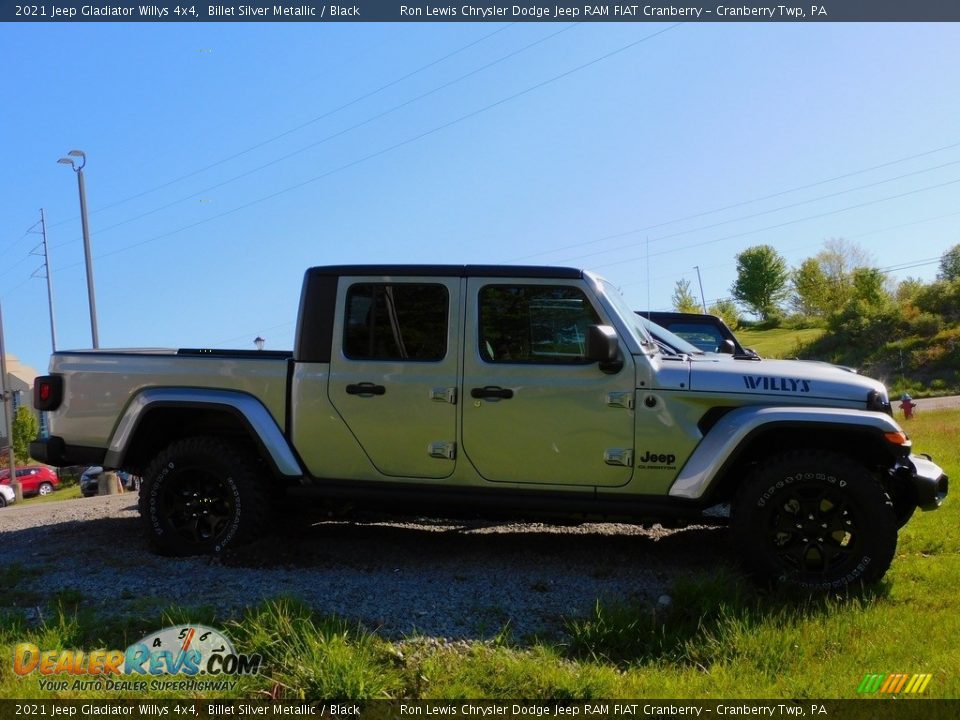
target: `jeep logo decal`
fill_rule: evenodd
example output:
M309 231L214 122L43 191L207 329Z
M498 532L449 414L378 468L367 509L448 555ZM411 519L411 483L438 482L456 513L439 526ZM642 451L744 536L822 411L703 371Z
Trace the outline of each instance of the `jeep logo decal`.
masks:
M746 388L752 390L762 389L766 391L795 392L805 393L810 392L810 381L806 379L800 379L779 377L753 376L744 375L743 378Z
M648 463L655 466L662 467L673 467L675 464L676 456L673 454L659 454L653 451L649 450L645 452L645 454L638 459L638 463L645 465Z

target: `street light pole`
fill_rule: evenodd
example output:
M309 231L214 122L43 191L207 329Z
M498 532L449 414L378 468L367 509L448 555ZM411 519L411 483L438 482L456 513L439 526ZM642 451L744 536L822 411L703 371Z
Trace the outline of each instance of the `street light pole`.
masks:
M707 309L705 304L705 300L700 272L699 266L694 266L694 268L697 272L698 281L700 290L701 297L701 301L703 312L703 314L707 314Z
M57 163L70 165L77 175L79 192L85 258L92 340L93 349L99 349L98 329L94 283L86 200L84 175L83 170L86 163L86 156L84 152L79 150L71 150L66 158L60 158ZM81 158L82 162L78 167L72 158Z

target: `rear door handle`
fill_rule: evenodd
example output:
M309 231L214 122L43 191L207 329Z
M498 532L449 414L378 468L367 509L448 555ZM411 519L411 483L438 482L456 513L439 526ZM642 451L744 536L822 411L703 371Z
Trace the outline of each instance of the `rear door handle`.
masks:
M478 399L508 399L512 398L514 394L512 389L495 386L487 386L480 388L471 388L471 397Z
M369 382L364 382L357 384L348 384L346 387L346 394L367 396L374 395L385 395L385 388L386 387Z

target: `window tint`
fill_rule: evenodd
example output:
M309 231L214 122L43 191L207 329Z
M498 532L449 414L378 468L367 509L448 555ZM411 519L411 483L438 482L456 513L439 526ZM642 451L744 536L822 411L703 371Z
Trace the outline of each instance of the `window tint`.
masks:
M480 324L479 353L486 362L523 363L585 363L587 326L600 323L600 319L584 294L575 287L534 285L524 286L487 285L480 292Z
M355 284L348 290L343 350L348 358L360 360L389 360L440 361L446 355L448 303L448 294L445 286L434 284L401 283L397 284Z

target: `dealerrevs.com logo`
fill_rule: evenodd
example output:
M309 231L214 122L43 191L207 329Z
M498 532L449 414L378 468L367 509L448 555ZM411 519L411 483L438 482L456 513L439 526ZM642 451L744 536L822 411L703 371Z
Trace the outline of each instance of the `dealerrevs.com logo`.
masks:
M220 631L201 625L181 625L168 627L146 636L123 650L45 650L31 643L19 643L14 647L13 672L22 677L38 672L41 689L54 691L91 689L136 691L153 690L200 690L231 689L236 683L233 677L258 673L263 659L258 654L250 655L237 653L231 641ZM173 675L186 676L186 680L163 679Z
M924 692L933 675L929 674L891 673L867 673L861 681L857 689L857 693L871 693L894 694L900 693L911 694L919 694Z

